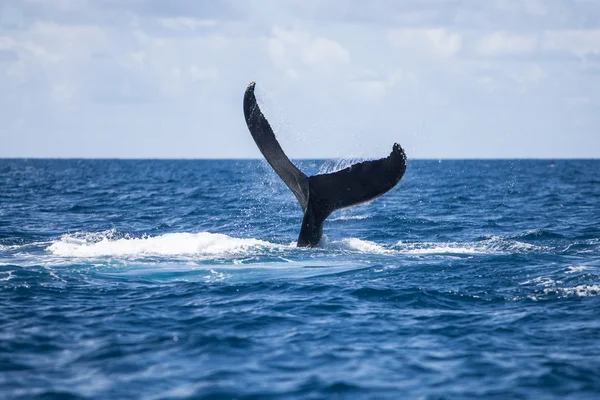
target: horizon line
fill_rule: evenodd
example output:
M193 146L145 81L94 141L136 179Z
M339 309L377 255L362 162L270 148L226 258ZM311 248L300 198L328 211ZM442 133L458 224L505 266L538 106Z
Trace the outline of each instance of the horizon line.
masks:
M265 158L244 157L200 158L186 157L91 157L18 157L0 157L0 160L112 160L135 161L260 161ZM418 158L409 158L409 160L418 161L504 161L527 160L553 161L554 160L600 160L600 157L468 157L464 158L452 157L420 157ZM341 157L317 158L309 158L297 157L289 160L308 161L350 160L375 160L380 158L360 157L351 157L345 158Z

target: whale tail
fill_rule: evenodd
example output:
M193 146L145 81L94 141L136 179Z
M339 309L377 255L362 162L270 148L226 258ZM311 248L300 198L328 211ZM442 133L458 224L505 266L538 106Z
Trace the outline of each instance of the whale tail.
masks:
M358 163L342 170L326 174L320 174L308 177L292 163L283 151L266 119L258 106L254 93L255 84L253 81L246 89L243 105L245 119L249 130L260 151L270 165L295 195L304 213L302 224L298 240L298 247L313 247L318 245L322 235L323 222L335 210L369 201L389 191L400 181L406 169L406 154L399 144L394 144L392 151L388 157L377 160Z

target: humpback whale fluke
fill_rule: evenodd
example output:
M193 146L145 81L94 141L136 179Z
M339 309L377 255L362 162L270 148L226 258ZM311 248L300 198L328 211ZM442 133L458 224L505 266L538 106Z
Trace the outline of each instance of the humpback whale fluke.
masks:
M304 213L303 219L297 243L298 247L313 247L318 245L322 235L323 222L335 210L369 201L387 192L397 184L405 173L406 165L406 154L400 145L395 143L389 156L378 160L361 162L342 170L326 174L321 174L308 177L292 163L283 151L266 119L258 106L254 93L255 83L251 82L245 91L243 106L245 118L248 128L256 144L267 161L296 197Z

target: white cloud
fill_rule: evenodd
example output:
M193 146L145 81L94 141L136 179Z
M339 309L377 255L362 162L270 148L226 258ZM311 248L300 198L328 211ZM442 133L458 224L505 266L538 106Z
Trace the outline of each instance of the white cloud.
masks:
M538 64L531 64L519 65L510 69L506 74L515 81L522 85L533 85L537 84L544 79L548 77L547 72L542 69Z
M391 30L388 34L388 40L395 46L399 48L408 49L419 52L424 52L430 55L445 58L455 57L461 49L462 43L462 38L460 34L455 32L451 32L443 28L415 29L401 29Z
M325 3L315 0L284 2L223 2L207 8L203 3L140 2L59 0L55 3L13 0L0 2L0 102L4 132L14 139L6 141L0 156L119 156L186 157L261 156L245 129L239 102L246 84L253 79L259 82L263 99L272 99L285 111L268 115L284 118L309 144L327 136L317 155L312 145L290 147L293 156L343 155L348 146L369 147L364 154L392 140L405 139L404 132L414 132L411 156L432 157L490 156L597 155L598 143L595 93L600 91L597 63L600 52L600 27L593 18L600 11L595 1L537 0L470 1L414 0L367 3L353 0ZM562 140L566 122L579 119L587 122L580 127L587 140L579 149L553 144ZM504 145L505 131L541 145L529 148ZM483 131L496 146L481 147L479 136ZM565 107L565 98L576 104L581 107ZM349 134L356 135L356 141L340 140Z
M200 28L212 27L216 27L219 21L207 19L202 19L183 17L178 17L176 18L163 18L159 19L159 24L165 28L180 31L184 30L195 31Z
M476 46L476 51L482 55L509 55L530 53L536 50L537 46L537 38L533 35L525 35L513 34L505 32L495 32L485 36L479 40Z
M548 11L547 3L542 0L494 0L494 7L500 10L518 13L523 13L528 14L534 16L543 16L547 15Z
M317 37L313 38L308 32L297 30L286 30L275 26L272 37L268 41L268 50L271 58L275 66L285 70L288 75L293 76L298 76L297 68L303 66L315 71L329 71L341 66L350 62L350 57L349 53L342 45L335 41L324 37Z
M10 37L6 36L0 36L0 49L4 49L9 50L7 49L12 49L15 44L15 40Z
M224 36L217 34L194 36L176 37L155 35L145 31L140 28L135 31L133 35L128 38L130 42L126 48L136 50L119 54L116 58L116 62L127 73L134 74L138 80L143 78L145 85L151 85L161 93L171 98L181 96L198 90L197 85L216 83L220 74L216 64L222 62L222 58L231 51L231 41Z
M349 52L338 43L332 40L324 38L316 38L303 50L302 59L305 65L317 70L324 69L334 68L340 65L347 64L350 60Z
M76 91L75 87L68 83L63 83L61 84L57 84L52 87L52 96L55 101L69 105L73 99L75 95Z
M218 79L218 71L215 67L209 66L211 67L200 67L194 64L189 67L189 72L190 78L192 82L206 80L210 81Z
M592 105L593 103L592 99L588 96L578 96L574 97L569 97L565 99L565 102L567 106L575 108L580 107L584 107Z
M544 36L543 45L544 49L554 51L566 52L580 57L592 54L600 54L600 29L592 29L588 30L561 30L547 31Z
M275 66L281 68L285 68L289 66L290 61L288 60L288 56L285 43L282 39L277 37L273 37L268 40L268 49L271 59Z
M415 89L419 84L418 80L414 74L400 70L396 70L387 75L381 76L373 71L366 71L362 74L356 77L352 82L352 86L359 97L359 100L369 103L377 103L383 100L391 91L395 86L402 86L404 90L409 89Z
M359 94L364 97L368 101L378 101L386 95L388 87L388 82L381 80L367 80L365 81L358 81L355 85Z

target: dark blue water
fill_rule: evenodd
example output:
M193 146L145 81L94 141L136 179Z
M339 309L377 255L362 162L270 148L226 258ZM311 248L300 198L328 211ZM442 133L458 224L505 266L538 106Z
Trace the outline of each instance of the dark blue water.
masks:
M394 190L370 203L337 212L326 223L322 249L298 249L294 247L302 215L295 199L264 162L246 161L0 160L0 398L249 398L262 399L389 398L600 398L600 161L410 161L405 177ZM336 168L335 162L302 162L302 168L312 173Z

